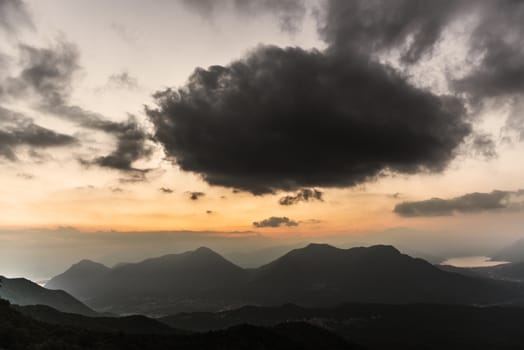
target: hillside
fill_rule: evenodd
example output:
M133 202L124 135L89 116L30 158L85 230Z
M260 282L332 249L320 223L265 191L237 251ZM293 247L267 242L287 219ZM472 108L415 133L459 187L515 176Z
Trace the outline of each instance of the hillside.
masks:
M0 297L14 304L23 306L28 305L45 305L63 312L72 313L88 316L95 316L97 313L67 293L61 290L50 290L42 287L26 279L20 278L11 279L0 276Z

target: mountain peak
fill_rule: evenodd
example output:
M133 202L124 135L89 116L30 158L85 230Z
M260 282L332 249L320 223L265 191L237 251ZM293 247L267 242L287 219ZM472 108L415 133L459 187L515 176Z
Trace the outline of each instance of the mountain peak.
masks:
M366 248L366 249L370 251L377 252L388 253L401 254L401 252L393 246L391 245L374 245Z
M339 249L335 247L325 243L310 243L303 249Z
M193 251L193 253L206 254L218 254L215 252L211 249L207 247L202 246Z
M74 267L102 267L107 268L106 266L100 263L88 259L84 259L80 261L73 265L71 266Z

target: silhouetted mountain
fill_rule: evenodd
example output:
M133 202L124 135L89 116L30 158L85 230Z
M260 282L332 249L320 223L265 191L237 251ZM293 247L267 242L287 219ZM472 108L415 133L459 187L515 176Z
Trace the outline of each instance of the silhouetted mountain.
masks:
M324 244L311 244L304 248L293 250L273 262L253 270L243 269L229 262L216 253L206 248L180 254L169 255L111 269L86 288L91 295L83 300L97 310L121 313L143 313L151 315L164 315L184 311L216 311L248 304L275 305L290 302L313 306L331 305L346 302L408 303L423 302L487 304L514 301L524 295L520 287L509 283L465 276L444 271L420 259L415 259L401 253L391 246L375 246L367 248L340 249ZM74 291L74 286L62 285L65 290Z
M14 304L21 305L45 305L56 309L63 312L74 313L89 316L94 316L98 314L63 290L49 290L38 285L26 279L20 278L11 279L0 276L0 297Z
M515 242L504 248L492 256L491 257L492 260L497 261L520 262L524 262L524 238Z
M255 274L249 285L249 295L266 304L276 304L290 302L306 305L324 305L348 302L408 303L419 302L466 303L491 303L519 296L519 291L512 291L510 287L483 279L466 277L458 274L443 271L421 259L416 259L403 254L391 246L375 246L367 248L340 249L324 244L312 244L304 248L294 250L273 262L256 270Z
M347 342L340 337L326 330L303 323L290 323L267 328L245 325L240 325L226 330L188 335L164 334L131 334L124 332L100 332L76 327L53 325L32 319L17 311L4 300L0 300L0 349L18 350L37 349L47 349L58 350L62 349L117 350L152 350L169 349L192 350L220 349L237 350L243 349L272 350L314 350L318 349L335 350L341 350L360 349L360 347Z
M457 305L427 304L394 305L372 304L348 304L327 308L305 308L290 304L277 307L260 307L248 306L237 309L214 313L187 313L161 318L162 322L177 328L195 331L206 331L226 328L245 323L267 327L284 322L305 322L326 328L345 338L371 349L479 349L524 349L524 338L522 334L522 325L524 321L524 308L516 307L480 307Z
M78 294L79 298L95 308L120 313L137 313L160 314L188 310L211 309L215 310L232 303L239 299L239 291L247 276L247 271L233 264L211 250L203 247L193 251L148 259L138 263L130 263L113 268L86 283L83 290L89 293ZM59 286L74 295L77 290L74 281L81 279L82 274L77 274L74 279L61 279Z
M136 315L121 317L91 317L75 314L61 312L48 306L38 305L30 306L17 306L14 308L23 314L37 320L51 324L67 326L72 326L83 329L106 332L123 332L133 334L169 334L176 333L175 329L170 327L165 324L150 318L140 315Z
M100 278L109 272L109 268L102 264L87 260L83 260L72 266L65 272L53 278L46 283L45 287L49 289L60 289L65 290L78 298L83 299L89 298L91 286Z

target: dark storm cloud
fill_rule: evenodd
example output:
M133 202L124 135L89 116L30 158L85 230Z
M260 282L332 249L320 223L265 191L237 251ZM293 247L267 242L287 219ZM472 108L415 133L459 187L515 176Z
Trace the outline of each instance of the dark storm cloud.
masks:
M462 78L452 82L455 88L478 100L484 97L495 97L524 92L524 14L524 2L515 0L443 0L437 1L415 0L328 0L321 17L320 32L324 40L335 50L347 49L373 54L395 49L400 52L403 63L408 64L417 62L426 54L431 54L441 39L446 29L456 20L465 21L465 16L475 16L467 46L469 50L468 57L474 63L472 71Z
M318 201L323 201L323 192L319 191L320 190L312 189L305 188L300 190L295 194L293 195L288 195L283 197L279 199L279 204L286 206L297 204L301 202Z
M12 161L17 160L16 152L16 148L20 146L28 146L32 148L44 148L70 145L78 142L74 137L56 132L38 125L31 119L21 114L10 111L4 108L0 107L0 156Z
M311 187L338 187L353 186L374 178L384 171L390 171L409 174L421 171L442 171L454 156L456 148L470 132L471 126L465 121L463 106L458 99L451 97L440 97L414 87L391 68L372 61L365 56L336 52L305 51L299 48L280 48L263 46L253 51L245 58L224 66L212 66L207 69L197 68L185 86L177 90L170 89L155 93L157 108L146 111L155 127L155 137L163 146L168 156L173 156L182 169L200 174L209 184L241 189L257 194Z
M405 217L417 217L448 216L457 213L472 213L499 210L518 210L524 208L524 190L512 191L499 191L495 190L490 193L471 193L450 199L433 198L428 200L413 202L404 202L395 206L394 211L397 215Z
M485 97L498 97L515 94L522 94L524 90L524 25L524 2L513 0L499 0L495 1L481 1L476 5L479 18L478 24L473 31L470 43L470 55L480 61L467 76L455 83L455 87L470 94L473 98L478 99Z
M304 0L183 0L183 3L189 8L198 12L200 15L208 17L222 10L233 9L241 14L253 16L260 13L269 13L276 16L279 21L281 28L286 31L296 31L299 27L303 18L306 13L306 6Z
M392 49L399 49L404 63L415 63L425 54L431 52L435 44L441 39L442 33L448 24L464 7L470 1L458 0L441 0L437 1L417 0L328 0L325 6L320 32L325 41L329 43L331 47L338 50L343 49L368 53L374 53Z
M55 46L48 48L37 48L25 45L20 46L22 60L21 64L23 68L19 76L9 78L7 82L7 90L10 95L18 97L35 96L39 97L38 108L42 111L58 116L85 128L104 132L116 138L116 149L108 155L89 160L83 162L124 171L145 171L133 167L133 162L140 159L149 157L152 152L152 147L148 142L150 138L146 132L138 123L135 117L129 116L127 120L122 122L114 122L97 113L91 112L77 106L69 104L70 95L74 76L80 67L78 63L79 54L75 45L65 41L58 41Z
M291 220L287 217L271 217L258 222L253 222L253 226L257 227L258 228L262 228L269 227L274 228L282 226L287 226L289 227L294 226L298 226L299 224L298 222Z
M24 2L20 0L0 0L0 28L9 34L14 34L22 28L33 28L33 23L31 17L28 12Z
M198 200L202 197L205 196L205 193L201 192L187 192L189 196L189 199L194 201Z

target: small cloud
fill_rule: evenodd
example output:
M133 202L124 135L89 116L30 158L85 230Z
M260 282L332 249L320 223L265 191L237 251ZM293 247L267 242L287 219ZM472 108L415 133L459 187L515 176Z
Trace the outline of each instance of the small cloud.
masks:
M299 224L298 222L291 220L287 217L271 217L258 222L253 222L253 226L260 228L269 227L274 228L282 226L287 226L289 227L294 226L298 226Z
M210 215L215 213L215 212L211 210L207 210L206 213L206 214Z
M118 187L112 187L111 189L110 187L111 192L116 193L120 193L125 191L122 188Z
M101 92L105 90L139 90L140 86L138 82L138 79L130 75L128 71L123 71L123 72L115 74L110 75L106 83L103 87L97 89L96 88L97 92Z
M201 197L205 196L205 193L201 192L187 192L189 196L189 198L193 201L199 200Z
M303 188L293 195L288 195L283 197L279 199L279 204L287 206L292 205L298 204L300 202L319 201L323 201L323 192L315 189Z
M111 29L125 42L129 44L134 44L138 41L139 37L139 33L136 31L131 30L129 27L121 23L116 22L112 22L111 25Z
M35 176L31 174L27 173L19 173L17 174L16 175L16 176L25 180L29 180L34 179Z
M299 223L310 224L319 224L323 222L322 220L314 219L307 219L309 220L304 220L299 222Z
M170 188L166 187L162 187L159 189L162 193L169 194L170 194L174 192L175 191Z

